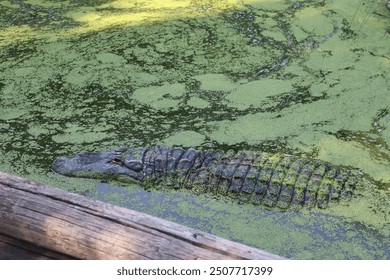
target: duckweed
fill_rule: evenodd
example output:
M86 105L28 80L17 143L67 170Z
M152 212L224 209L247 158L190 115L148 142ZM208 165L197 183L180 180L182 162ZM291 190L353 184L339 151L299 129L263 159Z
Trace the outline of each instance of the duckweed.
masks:
M390 94L390 53L389 12L381 1L259 0L227 1L211 0L149 1L132 0L62 1L17 0L0 2L0 170L25 177L175 221L295 259L389 259L390 177ZM104 150L122 146L146 146L160 143L224 150L277 150L360 170L369 181L356 197L345 204L335 205L325 210L314 209L295 212L269 211L253 205L242 205L201 195L197 196L180 191L155 190L148 192L137 186L101 185L98 181L69 178L54 174L49 166L56 157L85 151Z

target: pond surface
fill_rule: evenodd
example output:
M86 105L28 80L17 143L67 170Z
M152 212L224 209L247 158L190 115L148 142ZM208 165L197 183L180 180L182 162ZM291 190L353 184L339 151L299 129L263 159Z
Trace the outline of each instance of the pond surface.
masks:
M382 0L307 1L277 0L163 0L30 1L0 1L0 170L164 218L294 259L390 259L390 253L390 42L390 13ZM286 212L194 195L185 191L144 191L141 186L108 185L95 180L68 178L51 172L51 163L56 157L86 151L107 150L122 146L144 146L157 144L174 145L203 149L279 151L325 161L332 164L360 169L371 183L357 198L325 210L316 209Z

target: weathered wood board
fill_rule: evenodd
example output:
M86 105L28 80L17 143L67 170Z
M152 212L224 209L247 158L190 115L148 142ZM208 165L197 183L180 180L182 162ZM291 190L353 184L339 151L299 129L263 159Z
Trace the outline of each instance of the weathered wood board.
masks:
M199 259L284 259L279 256L184 226L145 214L108 204L41 184L22 178L0 172L0 258L7 259L163 259L182 259L186 260Z

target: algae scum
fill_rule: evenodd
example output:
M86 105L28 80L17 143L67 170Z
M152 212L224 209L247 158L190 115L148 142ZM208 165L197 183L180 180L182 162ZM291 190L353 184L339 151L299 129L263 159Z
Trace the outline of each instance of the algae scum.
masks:
M32 179L174 221L291 258L300 259L390 259L390 251L390 49L390 13L383 1L368 0L322 1L235 0L149 1L134 0L66 1L11 0L0 3L0 170ZM184 191L145 191L139 186L121 186L117 183L103 184L97 181L64 177L52 172L49 166L56 157L86 151L108 150L121 146L147 146L156 144L175 145L205 149L278 151L321 160L332 164L359 169L370 183L351 201L322 210L316 209L288 212L274 211L251 205L242 205L201 195L197 196Z

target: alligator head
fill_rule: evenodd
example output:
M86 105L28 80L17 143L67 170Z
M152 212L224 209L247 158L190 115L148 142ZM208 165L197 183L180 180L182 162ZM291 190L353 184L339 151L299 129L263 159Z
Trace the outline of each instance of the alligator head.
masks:
M143 164L142 160L144 151L140 148L128 150L123 148L114 151L98 152L86 152L68 157L60 157L55 160L52 165L52 169L56 172L63 175L73 177L78 177L99 179L116 180L128 182L141 181L143 180Z

